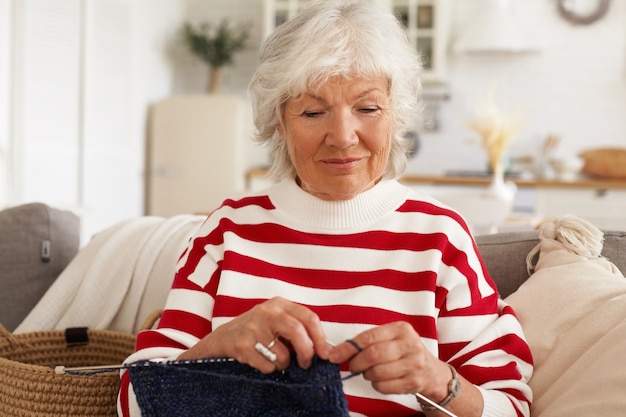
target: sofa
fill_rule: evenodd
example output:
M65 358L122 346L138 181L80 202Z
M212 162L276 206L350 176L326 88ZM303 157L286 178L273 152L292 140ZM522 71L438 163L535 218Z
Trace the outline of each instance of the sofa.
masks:
M79 251L80 229L78 216L69 211L51 207L41 203L31 203L9 208L0 211L0 284L2 288L0 295L0 323L10 331L13 331L44 294L49 287Z
M619 271L626 271L626 232L606 231L596 245L600 245L602 256L565 255L563 265L551 265L555 273L548 268L530 273L526 257L543 244L557 245L534 230L476 236L477 246L501 296L515 308L525 332L534 338L530 348L535 356L535 344L542 362L534 369L543 386L534 389L537 405L533 405L533 415L548 417L586 415L623 416L626 412L626 354L626 281ZM31 204L0 211L0 228L13 230L9 236L17 236L15 227L29 228L45 219L53 233L51 257L42 275L40 253L32 254L33 248L41 248L43 237L28 232L29 242L17 239L13 245L0 246L0 250L11 247L12 256L3 256L0 266L0 278L5 289L9 288L11 296L4 289L0 307L0 322L17 333L49 327L56 328L73 325L80 307L72 304L72 299L108 292L107 298L93 301L111 309L103 314L87 315L82 325L136 333L147 313L162 305L171 282L175 260L202 221L202 216L184 215L167 218L148 216L123 221L97 234L81 249L76 246L80 226L72 213L40 205L34 211ZM530 258L540 266L543 249ZM62 308L70 311L64 316L59 313L56 303L66 303ZM47 321L28 320L39 309L38 317L45 316ZM23 258L31 263L33 273L28 273ZM19 224L7 219L20 218ZM551 334L542 333L542 329L550 329ZM540 291L544 284L550 291ZM568 291L577 291L571 298Z

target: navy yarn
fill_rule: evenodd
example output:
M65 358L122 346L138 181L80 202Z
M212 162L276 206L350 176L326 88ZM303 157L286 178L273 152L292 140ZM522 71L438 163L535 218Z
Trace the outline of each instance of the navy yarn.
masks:
M233 361L208 359L203 361L158 363L147 361L141 361L127 365L134 391L143 417L194 417L201 416L278 417L348 417L348 407L343 391L338 365L315 357L309 370L300 368L294 358L286 370L265 375L250 366Z

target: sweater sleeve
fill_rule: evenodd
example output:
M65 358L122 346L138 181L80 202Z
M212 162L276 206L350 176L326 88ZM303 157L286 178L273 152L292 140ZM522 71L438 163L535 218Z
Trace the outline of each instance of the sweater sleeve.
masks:
M458 372L480 389L484 400L484 417L529 416L532 394L528 382L532 374L533 366L532 356L521 327L513 309L499 297L496 287L485 268L473 239L469 238L454 264L464 278L447 283L445 300L442 304L437 324L440 354L440 358L455 367Z
M206 223L180 257L172 286L157 328L142 331L137 335L136 352L126 359L124 363L131 363L141 360L174 360L184 351L193 346L203 337L212 331L211 319L216 287L208 283L220 273L219 251L213 252L206 249L210 247L220 247L219 234ZM120 376L120 388L117 404L118 415L122 417L139 417L141 414L129 374L126 370L122 370Z

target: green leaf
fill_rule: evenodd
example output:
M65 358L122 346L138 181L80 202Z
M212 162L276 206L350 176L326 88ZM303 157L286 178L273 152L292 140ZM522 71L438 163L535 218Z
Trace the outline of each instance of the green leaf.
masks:
M228 19L223 19L217 26L204 22L194 25L185 21L181 31L181 40L188 50L211 67L220 67L233 64L233 57L235 53L245 49L247 41L250 35L250 26L243 23L234 24Z

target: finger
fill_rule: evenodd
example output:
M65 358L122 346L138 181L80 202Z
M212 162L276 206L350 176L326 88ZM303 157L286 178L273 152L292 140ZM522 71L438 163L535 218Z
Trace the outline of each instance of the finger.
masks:
M304 330L308 338L308 343L312 344L315 354L324 359L326 359L331 348L331 347L327 342L327 336L318 315L306 307L295 303L292 303L290 307L292 314L304 328ZM294 345L294 349L298 352L297 348Z
M341 363L349 360L352 372L360 372L374 365L391 361L400 358L406 353L411 353L416 343L419 343L420 338L409 323L397 322L375 327L359 334L351 339L340 344L331 351L329 358L333 363ZM362 349L362 354L359 350L358 347Z
M363 350L363 347L354 339L349 339L339 344L333 348L330 352L328 357L329 361L337 364L345 362L351 359Z
M282 339L283 344L290 346L296 354L299 365L304 368L308 368L313 357L316 353L323 358L327 357L330 347L326 342L326 335L318 316L306 307L279 297L276 297L268 302L263 308L265 313L269 318L268 322L271 323L272 331Z

